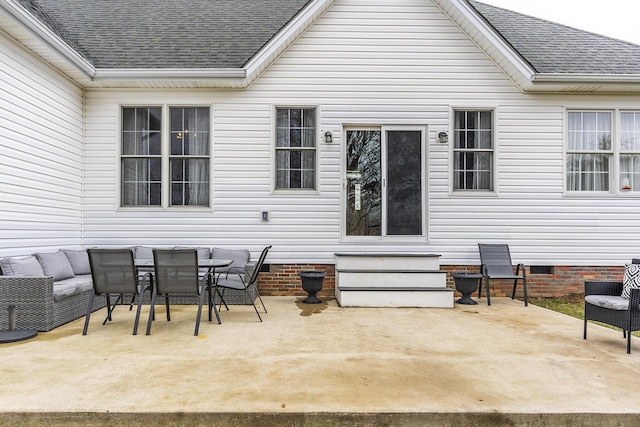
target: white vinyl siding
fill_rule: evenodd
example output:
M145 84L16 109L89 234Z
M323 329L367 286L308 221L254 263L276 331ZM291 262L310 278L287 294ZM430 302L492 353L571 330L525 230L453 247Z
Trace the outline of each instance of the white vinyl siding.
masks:
M374 2L362 0L339 0L246 90L91 90L87 91L85 233L87 245L199 245L250 249L255 257L266 244L274 245L268 259L270 263L334 262L334 252L427 252L441 255L441 264L479 264L477 243L509 242L513 258L531 265L619 265L640 250L636 237L640 198L609 196L598 198L564 195L565 111L585 109L639 111L638 98L620 95L525 94L429 0ZM163 210L150 214L148 210L116 210L117 173L118 105L212 104L212 211ZM346 128L377 126L417 125L427 126L426 229L429 241L372 243L341 241L342 190L341 157ZM273 192L275 106L318 105L317 132L333 132L333 143L318 143L317 192ZM494 105L494 193L489 197L450 193L452 108L482 109ZM440 144L436 138L441 130L450 133L449 144ZM261 221L261 211L270 211L270 221Z
M83 101L83 92L67 79L8 40L0 32L0 237L0 256L17 255L51 251L64 247L80 246L82 242Z

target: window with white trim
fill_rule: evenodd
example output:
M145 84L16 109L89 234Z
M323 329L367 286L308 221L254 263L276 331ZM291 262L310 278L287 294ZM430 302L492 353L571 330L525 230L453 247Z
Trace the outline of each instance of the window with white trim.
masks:
M210 190L210 109L206 107L171 107L167 109L159 106L151 107L122 107L121 171L121 207L158 206L193 206L208 207ZM166 120L170 123L169 134L166 138L163 132L163 124Z
M493 191L494 180L493 173L494 152L493 131L493 110L454 110L453 175L453 190L458 191Z
M276 108L276 135L275 148L276 166L275 189L280 190L300 189L307 190L316 189L316 160L317 156L316 137L316 108Z
M621 139L620 162L620 187L622 191L640 191L640 112L621 112Z
M612 112L584 111L570 111L568 115L568 130L566 163L567 171L567 191L609 191L611 162L613 154L612 143Z
M640 191L640 111L567 111L566 187L568 192L604 192L623 193ZM619 129L615 124L619 120Z

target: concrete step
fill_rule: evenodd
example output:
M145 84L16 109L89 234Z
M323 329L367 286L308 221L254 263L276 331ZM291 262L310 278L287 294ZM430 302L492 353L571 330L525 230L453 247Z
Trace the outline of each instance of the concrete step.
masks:
M440 255L412 253L405 254L385 253L335 253L336 269L365 269L388 270L438 270Z
M423 271L412 271L382 270L336 269L337 282L342 287L387 287L398 288L414 286L441 288L446 287L446 272L441 270Z
M341 287L336 287L336 298L339 304L343 307L413 307L436 308L453 308L454 304L453 289L437 287L406 287L402 288L392 287Z

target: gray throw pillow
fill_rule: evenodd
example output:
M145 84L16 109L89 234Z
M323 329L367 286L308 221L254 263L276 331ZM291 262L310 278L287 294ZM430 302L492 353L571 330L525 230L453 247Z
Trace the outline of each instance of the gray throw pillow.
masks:
M153 249L152 247L140 246L136 246L133 248L134 258L137 259L152 259L154 258L153 253Z
M86 250L72 250L62 249L61 251L63 252L69 261L70 264L75 275L82 275L91 273L89 260L88 254Z
M60 251L52 253L38 253L34 254L41 266L46 276L52 276L54 281L64 280L75 276L73 269L68 259L64 253Z
M34 256L28 256L24 257L9 257L0 259L0 267L3 275L12 276L44 276L45 274L40 264Z
M236 250L217 248L212 248L211 253L211 258L222 259L229 259L233 260L233 263L227 267L216 268L216 273L221 272L227 271L230 269L241 268L245 268L250 258L250 254L249 250L244 249Z

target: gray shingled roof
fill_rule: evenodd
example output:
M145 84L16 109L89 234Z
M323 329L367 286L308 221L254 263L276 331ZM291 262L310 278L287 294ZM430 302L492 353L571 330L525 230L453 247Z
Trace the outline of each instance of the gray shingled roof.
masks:
M592 33L492 6L472 0L467 0L503 38L539 73L616 74L640 74L640 46L627 42Z
M76 50L97 68L240 68L311 0L51 0L17 0L28 10ZM466 0L538 73L619 74L640 74L640 46L562 25L471 0Z
M32 13L66 41L97 68L240 68L307 4L309 0L93 0L18 0Z

